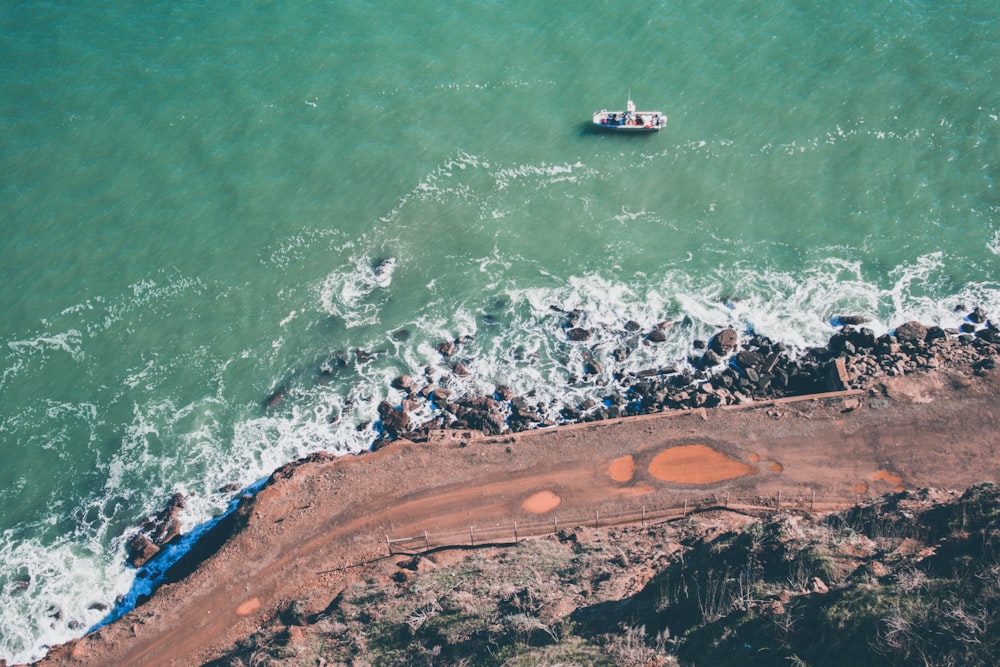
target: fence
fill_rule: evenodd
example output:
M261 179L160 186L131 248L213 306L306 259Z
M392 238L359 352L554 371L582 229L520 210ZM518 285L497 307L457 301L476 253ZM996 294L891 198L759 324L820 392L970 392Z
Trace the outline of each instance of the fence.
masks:
M645 525L682 519L692 514L721 510L735 511L750 514L771 514L783 511L796 512L825 512L841 510L860 502L860 496L850 503L843 498L819 500L813 494L807 497L783 497L780 491L773 497L756 496L748 499L731 499L727 493L724 497L713 496L694 501L686 501L681 506L661 507L644 506L619 512L603 513L598 510L589 515L577 515L570 518L561 518L555 515L551 519L527 522L512 521L501 525L479 528L472 525L460 531L428 532L408 537L391 538L386 534L385 540L389 555L412 555L448 548L470 548L488 546L509 546L518 544L522 539L557 534L560 529L582 527L600 528L622 525Z

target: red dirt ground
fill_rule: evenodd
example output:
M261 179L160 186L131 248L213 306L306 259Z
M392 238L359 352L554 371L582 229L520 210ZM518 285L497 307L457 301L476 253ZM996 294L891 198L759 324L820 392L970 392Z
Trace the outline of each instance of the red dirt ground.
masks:
M671 507L712 496L810 498L827 503L848 503L901 488L932 487L959 489L997 477L1000 470L1000 413L997 402L1000 374L977 378L941 373L895 380L880 391L860 396L828 395L821 398L730 409L650 416L479 439L447 438L428 444L398 443L373 453L288 467L256 496L248 526L183 581L162 587L149 602L92 635L53 650L43 665L194 665L216 658L293 600L311 612L321 610L364 569L355 566L387 555L386 538L464 530L537 520L557 498L560 519L635 510L638 506ZM677 455L663 453L687 447L682 453L724 457L739 475L700 477L698 456L687 457L680 477L664 473L658 465Z

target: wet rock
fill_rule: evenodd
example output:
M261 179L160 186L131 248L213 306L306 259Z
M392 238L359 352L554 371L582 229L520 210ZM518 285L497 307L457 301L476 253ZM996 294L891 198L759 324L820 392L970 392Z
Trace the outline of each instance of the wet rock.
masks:
M289 388L283 384L271 392L263 401L263 406L265 410L269 410L273 409L282 403L287 397Z
M722 363L723 359L716 351L709 349L701 356L701 363L706 367L713 367Z
M542 416L535 407L530 404L524 397L517 396L511 400L512 416L522 421L534 422L538 422L542 420Z
M841 325L858 325L866 323L870 321L867 317L859 315L839 315L832 318Z
M928 331L928 327L918 322L910 321L898 326L895 332L895 336L900 342L915 343L919 343L925 341Z
M436 403L440 405L446 404L450 398L452 394L451 390L439 387L433 389L430 393L430 398Z
M717 333L709 342L709 348L717 354L721 356L725 356L735 350L739 341L739 337L736 331L730 327Z
M570 341L577 342L581 342L591 339L592 334L589 330L577 327L567 329L567 336Z
M665 332L659 328L654 328L646 335L646 339L654 343L661 343L666 341L667 339Z
M436 346L436 350L444 357L450 357L456 351L456 346L454 342L450 341L443 341Z
M181 493L174 493L168 500L165 508L154 516L148 517L139 525L139 532L130 539L127 545L127 561L135 567L140 567L159 552L163 547L181 536L179 515L185 506L185 496Z
M127 542L127 550L126 561L133 567L137 568L141 567L156 555L160 550L145 533L137 533Z
M417 383L411 376L403 374L394 379L391 383L392 387L406 392L407 393L412 393L416 391Z
M753 350L743 350L736 354L735 360L738 365L745 369L752 368L756 369L764 365L764 358L757 352Z
M635 333L641 330L642 327L640 323L634 320L628 320L624 325L625 330L632 333Z
M967 319L971 322L977 324L981 324L987 321L987 315L981 308L977 306L973 311L968 314Z
M386 401L382 401L379 406L378 409L382 422L382 426L386 433L394 437L408 430L411 422L409 415L405 410L395 408Z
M497 385L495 388L494 393L497 399L503 401L510 401L514 398L515 394L511 388L505 385Z

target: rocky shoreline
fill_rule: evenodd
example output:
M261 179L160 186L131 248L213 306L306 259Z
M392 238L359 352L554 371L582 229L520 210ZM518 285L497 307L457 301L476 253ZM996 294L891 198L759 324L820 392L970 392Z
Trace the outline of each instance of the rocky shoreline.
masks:
M405 396L398 406L384 400L379 407L381 437L372 445L374 450L396 440L425 441L433 430L474 430L493 435L581 422L588 422L667 411L734 405L843 389L869 389L887 378L946 365L969 367L975 372L996 366L1000 331L981 308L958 308L967 313L960 328L950 329L913 322L904 323L891 332L877 337L861 316L834 317L841 329L832 335L825 347L814 347L798 352L760 335L741 336L734 328L724 328L706 341L695 341L686 365L652 368L630 373L613 373L618 386L602 400L561 407L559 420L546 417L547 407L530 395L515 395L508 386L497 386L491 396L455 397L450 389L434 381L436 369L428 367L423 376L400 375L391 384ZM611 356L622 362L639 346L663 343L669 322L644 333L637 322L627 322L621 344ZM460 359L466 337L440 343L437 348L454 375L461 377L470 373ZM585 346L595 332L578 326L579 312L567 312L564 327L568 341ZM437 415L429 422L416 426L409 415L428 408ZM604 370L595 358L584 363L584 375L594 377Z
M869 390L888 378L946 366L966 368L975 374L996 367L1000 351L1000 329L981 308L959 308L956 312L966 312L961 328L949 329L912 322L903 323L892 332L877 337L861 316L841 316L833 319L841 326L824 347L815 347L797 352L762 335L741 335L733 328L720 329L708 341L696 340L684 366L650 368L634 373L614 373L618 387L602 400L561 408L559 420L545 418L546 407L531 396L516 395L507 386L497 386L491 396L459 397L435 378L442 378L438 368L428 367L422 376L400 375L390 384L405 396L398 406L384 400L379 406L380 423L375 426L381 434L371 447L374 451L398 441L426 442L434 431L477 431L493 436L541 428L671 411L745 404L844 389ZM162 511L142 522L127 544L127 561L134 567L141 567L180 536L178 514L186 502L182 494L173 494ZM654 345L664 342L668 321L646 332L637 322L627 322L614 358L622 362L641 345ZM471 340L464 336L436 345L452 374L461 377L470 373L461 360L463 347ZM566 340L585 346L596 332L578 326L580 312L564 312ZM410 414L429 409L437 415L428 422L415 426ZM585 375L595 376L603 370L593 358L584 365ZM269 407L276 401L270 396L265 403Z

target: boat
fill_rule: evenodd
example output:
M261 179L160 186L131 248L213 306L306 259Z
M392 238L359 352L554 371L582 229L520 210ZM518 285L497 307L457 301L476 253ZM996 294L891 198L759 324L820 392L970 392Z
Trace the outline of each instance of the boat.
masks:
M593 121L595 125L603 129L619 132L630 133L655 132L666 126L668 117L660 111L637 111L634 103L629 95L625 111L610 111L603 109L593 114Z

